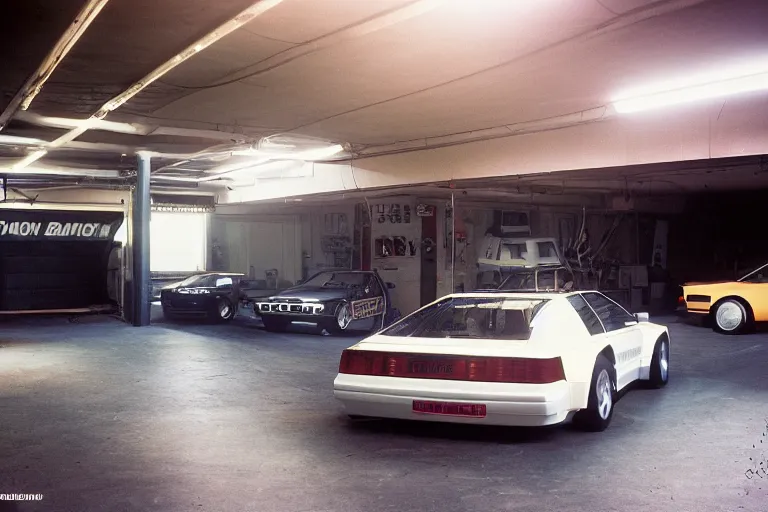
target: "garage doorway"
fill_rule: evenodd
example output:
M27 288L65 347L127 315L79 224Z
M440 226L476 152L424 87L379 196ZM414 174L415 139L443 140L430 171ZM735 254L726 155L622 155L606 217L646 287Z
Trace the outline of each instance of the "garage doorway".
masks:
M123 220L123 212L96 211L14 210L0 210L0 309L3 313L84 312L91 310L108 310L117 308L114 291L109 288L110 258L114 250L114 237Z

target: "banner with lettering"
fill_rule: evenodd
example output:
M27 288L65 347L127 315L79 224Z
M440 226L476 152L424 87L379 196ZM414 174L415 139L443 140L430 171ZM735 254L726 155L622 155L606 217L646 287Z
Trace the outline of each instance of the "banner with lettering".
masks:
M123 214L119 212L88 211L8 210L0 209L0 244L4 241L55 241L98 240L107 241L113 239L123 220Z

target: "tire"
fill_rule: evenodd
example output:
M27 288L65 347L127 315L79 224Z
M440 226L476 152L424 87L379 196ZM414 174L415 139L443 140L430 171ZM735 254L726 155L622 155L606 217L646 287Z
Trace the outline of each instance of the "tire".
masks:
M648 383L649 387L658 389L666 386L669 380L669 340L667 336L663 334L657 341L655 345L651 362L649 379Z
M337 306L333 319L330 319L324 323L325 329L331 334L340 335L346 332L352 321L352 310L351 306L348 302L344 301Z
M235 317L237 309L232 303L231 300L225 297L221 297L216 300L215 309L210 314L210 319L216 323L225 323L230 321Z
M712 309L712 327L717 333L734 335L742 333L746 329L750 319L747 309L743 303L735 299L726 299L717 303Z
M286 319L272 316L262 316L262 321L264 325L266 331L276 333L281 332L285 332L290 324Z
M574 417L574 425L581 430L592 432L600 432L605 430L609 425L612 419L616 394L615 373L615 368L605 356L599 355L594 366L587 408L578 412Z

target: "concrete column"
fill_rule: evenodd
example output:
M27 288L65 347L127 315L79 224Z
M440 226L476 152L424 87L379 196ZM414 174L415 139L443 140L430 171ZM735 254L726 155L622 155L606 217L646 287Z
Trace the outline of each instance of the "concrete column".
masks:
M151 212L150 185L150 177L151 167L149 154L139 153L137 157L137 181L134 191L132 219L133 293L133 326L146 326L150 324L151 293L150 266L150 216Z

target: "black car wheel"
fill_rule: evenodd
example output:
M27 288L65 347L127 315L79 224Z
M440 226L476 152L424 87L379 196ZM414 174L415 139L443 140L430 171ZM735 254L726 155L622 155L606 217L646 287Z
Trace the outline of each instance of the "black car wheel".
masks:
M350 303L345 301L340 303L337 307L333 318L328 320L325 327L329 333L338 335L346 332L353 319L352 308Z
M262 315L262 321L264 325L265 330L269 332L285 332L290 324L290 320L276 316L272 316Z
M211 320L222 323L230 321L234 318L237 308L232 304L231 300L225 297L219 297L216 301L216 308L211 314Z

